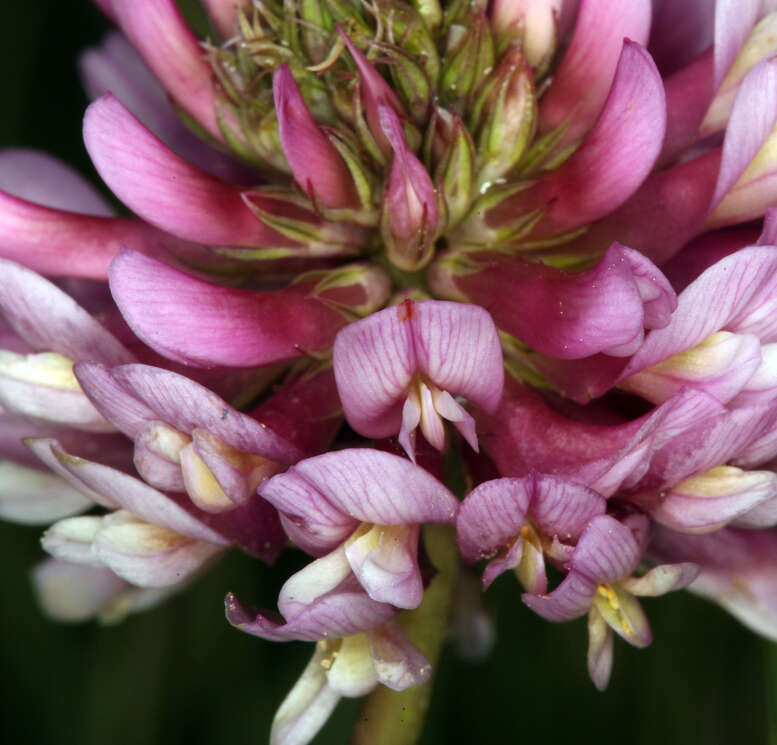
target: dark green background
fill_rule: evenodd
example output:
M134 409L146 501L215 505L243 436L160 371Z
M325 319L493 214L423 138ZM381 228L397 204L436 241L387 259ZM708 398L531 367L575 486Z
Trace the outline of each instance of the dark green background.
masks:
M4 743L79 745L223 745L266 743L273 712L311 654L311 644L277 645L254 639L231 629L223 619L222 598L231 589L247 600L272 607L280 582L303 563L299 556L285 556L273 570L234 554L188 591L159 609L131 618L117 627L59 626L43 619L35 605L26 574L40 558L39 530L0 524L0 740ZM718 609L684 593L645 602L656 640L651 648L637 652L618 640L613 680L607 694L598 694L585 676L585 621L555 627L539 620L521 605L516 582L507 576L486 595L496 621L499 642L489 662L476 666L459 661L449 649L441 665L424 745L587 742L626 745L758 745L769 742L774 709L768 681L772 647L739 626ZM86 101L79 87L74 64L78 50L100 39L108 24L85 0L4 0L0 5L1 102L0 146L22 145L44 149L62 157L96 179L81 143L80 122ZM345 744L358 705L350 700L341 706L316 743Z

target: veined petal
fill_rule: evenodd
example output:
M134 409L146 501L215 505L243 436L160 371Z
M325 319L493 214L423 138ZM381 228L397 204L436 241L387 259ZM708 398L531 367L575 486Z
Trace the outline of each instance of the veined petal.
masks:
M350 449L327 453L301 461L282 474L277 475L259 487L259 493L287 517L286 526L290 522L297 527L292 538L305 550L317 554L330 550L354 530L360 522L382 525L412 525L430 522L453 524L459 503L444 486L426 471L403 458L380 451L368 449Z
M608 515L600 515L592 518L582 533L568 566L571 574L579 574L588 578L595 583L612 583L631 575L641 559L641 550L629 527Z
M54 285L34 272L11 261L0 259L0 310L14 330L34 349L57 352L73 361L89 360L113 364L120 364L133 361L133 357L115 337L65 293Z
M314 202L318 201L328 208L343 208L356 205L358 200L350 174L342 158L323 133L309 112L288 66L285 62L273 74L273 89L280 141L287 161L296 181Z
M624 36L640 44L647 44L651 19L651 3L647 0L638 0L625 5L599 0L581 0L572 38L546 96L542 99L540 109L540 131L546 132L566 123L570 125L563 139L567 143L573 143L590 128L598 116L606 98L617 67ZM587 91L584 98L579 97L582 90Z
M140 6L133 0L110 0L110 10L114 18L176 103L191 116L216 140L223 139L216 115L216 93L212 71L197 39L188 27L174 0L148 0Z
M678 306L668 326L653 331L622 373L622 379L695 346L716 331L725 330L741 334L754 334L760 338L762 343L777 340L777 313L773 312L777 298L774 288L777 284L777 254L772 247L751 247L737 252L719 261L704 272L681 293L678 300ZM698 312L701 307L706 308L704 313Z
M136 334L159 353L176 361L201 367L251 367L299 357L304 351L321 349L330 345L336 331L346 320L341 314L308 295L305 288L298 285L272 292L259 292L221 287L187 275L167 265L136 252L121 252L110 268L111 291L125 319Z
M487 312L477 306L436 301L408 302L383 310L343 329L335 340L333 357L335 374L346 417L351 425L365 436L386 437L397 433L401 427L402 409L410 381L416 371L425 374L439 389L464 396L485 410L493 410L499 402L504 380L501 349L493 322Z
M257 219L243 200L241 187L233 186L191 165L170 150L111 94L106 94L87 109L84 121L84 139L91 157L100 175L122 201L139 215L152 224L181 238L207 244L234 246L289 246L289 241Z
M548 595L539 595L527 593L522 594L521 599L529 608L542 617L551 622L563 622L572 620L585 614L590 609L597 591L597 584L581 574L573 571L568 573L559 586Z

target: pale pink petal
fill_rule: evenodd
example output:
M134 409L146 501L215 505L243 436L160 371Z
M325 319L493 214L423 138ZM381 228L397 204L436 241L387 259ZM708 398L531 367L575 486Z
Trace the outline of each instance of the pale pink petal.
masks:
M403 458L380 451L365 449L350 449L328 453L302 461L291 467L286 473L275 476L260 487L259 492L287 518L284 525L293 524L296 528L292 537L303 549L318 555L334 548L362 522L385 526L422 524L427 522L453 523L459 503L444 486L426 471Z
M427 681L431 675L432 668L427 659L407 638L397 622L390 621L367 632L371 656L379 682L394 690L400 691Z
M597 583L576 572L570 572L552 593L545 595L540 595L525 593L520 597L529 608L542 617L551 622L563 622L572 620L585 614L591 606L597 590Z
M0 259L0 310L14 330L34 349L57 352L73 361L84 360L103 362L107 364L120 364L133 361L133 357L103 326L60 289L34 272L8 260Z
M221 287L187 275L167 265L136 252L121 252L110 268L111 291L124 317L137 336L161 354L176 361L201 367L251 367L295 358L307 351L319 350L330 345L336 331L345 321L343 316L307 294L304 286L298 285L272 292L258 292Z
M105 199L87 180L68 165L42 152L21 148L11 148L0 151L0 190L25 201L59 210L68 211L86 215L109 217L115 215L114 211Z
M55 521L84 511L94 504L80 492L74 489L63 479L49 472L19 464L9 460L0 460L0 518L13 522L32 525L50 524Z
M715 88L719 87L725 76L745 42L760 14L762 4L762 0L717 0L715 4L714 27L714 50L715 54L714 77Z

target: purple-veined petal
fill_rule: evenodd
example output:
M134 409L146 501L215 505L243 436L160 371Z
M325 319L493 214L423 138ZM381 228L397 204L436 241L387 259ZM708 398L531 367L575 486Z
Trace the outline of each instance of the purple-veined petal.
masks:
M743 530L727 528L712 534L695 536L682 534L663 528L658 528L653 532L650 553L658 561L692 561L701 567L700 575L688 586L692 592L715 601L745 625L773 641L777 639L777 533L772 530Z
M432 669L427 659L414 645L409 642L398 623L391 621L367 632L371 656L379 682L394 690L400 691L425 682L429 679Z
M207 431L224 443L236 449L286 463L294 462L302 457L302 453L255 419L240 412L205 387L186 377L164 369L145 365L126 365L107 370L95 365L78 366L77 371L96 402L102 403L101 392L106 391L107 406L127 406L135 417L139 415L146 417L146 412L152 412L152 419L161 420L179 431L191 434L196 428ZM110 381L124 391L127 398L122 400L120 405L113 404L110 397L113 393ZM133 428L131 424L125 431L131 437ZM99 387L103 380L105 388Z
M717 0L715 4L714 29L715 73L714 77L715 89L719 87L757 20L763 4L762 0Z
M297 358L306 351L325 348L330 344L336 331L345 321L342 315L307 294L304 287L298 285L272 292L259 292L221 287L187 275L167 265L136 252L128 251L121 253L112 264L110 272L111 291L127 323L140 338L161 354L178 362L203 367L249 367Z
M397 525L412 525L431 522L452 524L455 518L459 502L444 486L426 471L403 458L380 451L367 449L350 449L325 454L301 461L282 474L277 475L259 487L259 492L283 514L285 527L292 530L289 536L306 551L319 555L330 550L354 531L360 521L384 526Z
M294 640L315 641L328 638L335 639L361 632L382 624L393 618L397 611L392 606L372 600L363 590L355 584L344 590L331 592L314 601L298 615L284 623L269 616L263 614L254 608L241 604L233 594L228 594L225 600L227 619L232 625L249 634L273 641L287 641Z
M485 410L493 410L500 398L504 379L500 344L490 316L478 306L436 301L408 302L376 313L343 329L334 341L334 370L345 414L350 424L362 434L372 437L387 437L400 431L402 424L402 409L408 386L416 372L424 373L440 389L464 396Z
M106 506L118 506L148 521L162 526L182 535L223 546L229 543L224 537L188 512L167 496L139 480L112 468L71 455L63 451L54 439L41 439L29 443L45 464L95 501Z
M341 208L354 206L358 201L351 176L342 158L310 114L288 66L285 62L273 74L273 89L280 141L285 156L295 180L314 202L319 202L328 208Z
M597 584L581 574L571 571L564 579L558 587L549 594L543 595L524 593L521 597L523 601L529 608L542 617L551 622L563 622L572 620L585 614L591 606L597 591Z
M624 36L640 44L647 43L650 27L651 9L649 0L636 0L627 6L600 0L581 0L573 35L547 94L540 103L540 131L546 132L568 122L569 127L564 136L564 141L571 144L590 128L600 113L615 75ZM582 90L586 91L585 97L579 96Z
M482 558L491 556L502 547L510 543L519 535L526 520L526 516L536 483L536 477L532 475L522 479L505 478L488 481L481 484L468 494L459 509L456 522L457 540L460 551L465 561L474 562Z
M181 238L206 244L241 246L287 245L289 241L257 219L244 201L241 188L227 183L191 165L170 150L154 135L112 94L106 94L88 107L84 121L84 137L87 149L100 175L122 201L140 216L157 227ZM261 201L261 196L251 198Z
M704 272L680 294L677 308L668 326L651 332L643 345L622 372L622 379L695 346L717 331L726 330L742 334L756 334L764 343L777 339L777 315L772 312L777 296L773 288L777 280L777 252L771 247L753 247L738 251L716 263ZM704 313L698 312L701 307L706 308Z
M148 0L141 5L132 0L111 0L110 8L115 20L139 52L151 70L177 104L192 117L213 137L218 140L222 139L221 129L217 120L216 89L213 80L213 73L199 42L187 25L173 0Z
M569 563L570 574L580 574L595 583L611 583L629 576L637 566L641 558L640 548L629 527L608 515L598 515L593 518L584 529Z
M535 527L549 537L556 537L567 544L576 541L590 520L605 511L605 500L600 494L580 484L538 473L534 479L532 500L529 509L529 514Z
M0 310L14 330L34 349L56 352L74 361L83 360L99 361L108 364L120 364L133 361L132 355L97 321L64 292L34 272L8 260L0 259Z
M33 525L46 524L84 511L94 504L80 492L74 489L61 478L48 472L19 464L9 460L0 460L0 518L13 522Z

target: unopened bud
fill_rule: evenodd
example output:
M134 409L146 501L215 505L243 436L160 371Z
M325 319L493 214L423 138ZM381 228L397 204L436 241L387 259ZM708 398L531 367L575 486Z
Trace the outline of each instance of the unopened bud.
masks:
M520 42L529 65L535 69L537 77L545 73L555 51L557 43L557 23L560 10L561 0L494 0L491 7L491 22L497 41L497 48L501 51L515 41Z
M533 75L522 54L520 47L514 46L507 51L496 70L492 73L482 93L477 100L472 113L473 127L478 143L478 168L477 181L483 186L503 176L513 169L524 154L534 132L536 120L536 101L533 85Z

